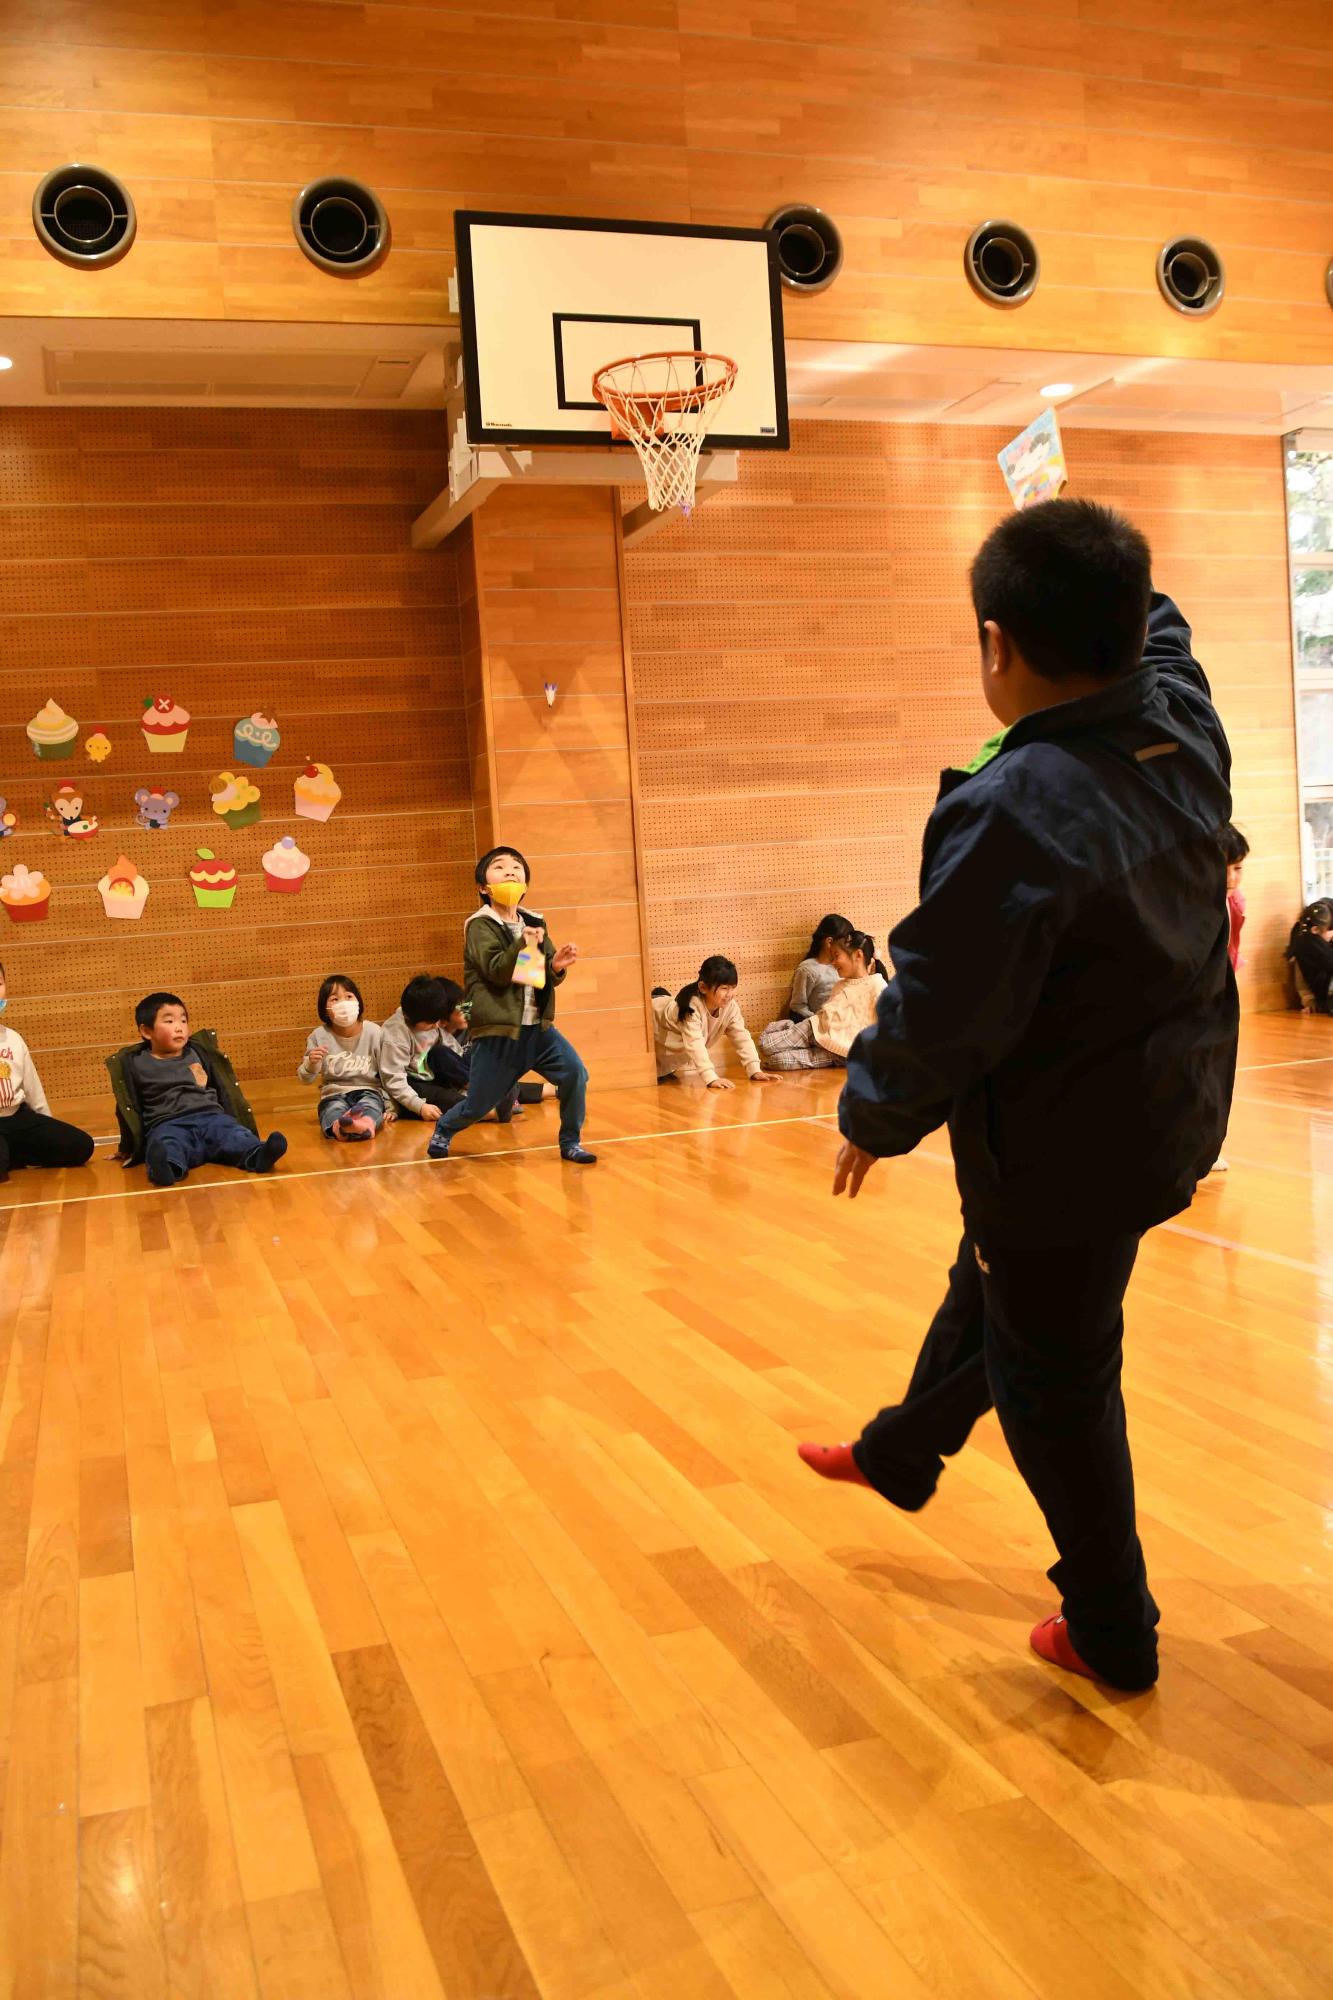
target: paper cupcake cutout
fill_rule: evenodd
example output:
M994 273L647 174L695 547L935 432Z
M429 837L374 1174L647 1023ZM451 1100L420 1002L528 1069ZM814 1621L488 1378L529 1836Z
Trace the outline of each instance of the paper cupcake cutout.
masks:
M173 790L164 790L158 787L141 787L135 791L134 799L137 809L136 824L146 830L159 830L167 826L171 813L180 803L179 794Z
M236 759L250 766L264 768L280 745L281 737L276 721L258 712L237 722L233 731L234 754Z
M300 892L311 864L309 857L302 852L292 836L284 836L261 857L266 886L271 891L290 894Z
M84 745L86 756L96 764L101 764L111 755L112 745L107 736L100 730L96 730L85 739Z
M115 919L139 919L149 893L149 884L132 862L123 853L97 884L107 917Z
M223 772L213 779L210 784L212 810L230 827L236 829L256 823L261 817L260 789L246 778L229 772Z
M89 838L100 830L96 815L85 814L83 799L77 787L67 782L58 787L45 806L46 815L64 836L76 839Z
M78 734L78 724L53 700L49 699L27 725L26 732L36 756L44 761L65 758L72 754Z
M201 908L231 908L238 882L237 871L233 866L217 858L211 849L201 846L197 851L197 862L188 872L197 905Z
M150 752L157 754L183 754L191 718L190 714L169 696L159 695L144 700L144 713L141 726L145 742Z
M10 835L15 831L19 823L19 816L16 810L9 808L6 798L0 797L0 838Z
M327 821L340 800L342 793L328 766L322 763L313 762L307 764L294 781L294 808L297 815L320 821Z
M43 920L48 916L51 886L41 871L29 869L25 864L18 864L12 872L0 877L0 900L13 922Z

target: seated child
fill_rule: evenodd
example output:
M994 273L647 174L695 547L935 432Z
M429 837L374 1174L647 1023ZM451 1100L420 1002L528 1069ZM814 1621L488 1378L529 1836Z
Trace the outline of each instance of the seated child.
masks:
M33 1166L70 1167L87 1165L94 1148L93 1138L79 1128L51 1116L43 1087L24 1038L12 1028L0 1028L0 1181L7 1180L10 1170ZM7 1007L8 999L4 968L0 965L0 1013Z
M698 974L673 999L665 989L653 989L656 1063L659 1083L674 1081L705 1084L710 1089L733 1089L735 1084L718 1073L712 1052L725 1037L732 1043L752 1084L776 1081L765 1074L736 997L738 974L734 963L722 955L707 957Z
M399 1007L382 1026L378 1065L380 1081L401 1117L431 1122L463 1100L467 1085L454 1018L465 1028L457 1007L459 988L437 977L422 973L409 980L402 993Z
M795 969L788 1003L787 1016L791 1021L803 1021L817 1012L834 988L838 976L832 965L831 948L835 940L847 937L855 929L849 920L837 914L829 914L821 919L812 936L808 953Z
M152 1184L166 1187L181 1182L192 1168L211 1161L255 1173L268 1173L287 1151L287 1138L276 1130L265 1141L235 1113L250 1110L239 1090L232 1067L207 1034L192 1039L185 1002L172 993L154 992L139 1002L134 1012L141 1042L122 1052L119 1061L128 1103L118 1105L124 1163L131 1166L144 1157Z
M873 938L866 934L856 932L832 942L832 965L838 980L817 1014L801 1022L779 1021L770 1024L761 1035L759 1047L766 1064L777 1070L845 1066L847 1054L857 1035L875 1021L878 1000L887 983L878 966Z
M378 1065L382 1028L364 1019L364 1005L358 985L344 973L326 977L318 993L317 1010L321 1024L311 1032L297 1074L302 1083L320 1082L319 1119L323 1135L342 1141L369 1141L378 1134L390 1109L380 1084Z
M1310 995L1313 1011L1327 1015L1333 1014L1333 902L1320 898L1305 907L1292 930L1285 955L1299 973Z
M467 1025L472 1049L466 1098L438 1118L427 1149L430 1159L447 1158L454 1135L513 1100L520 1077L532 1070L556 1086L561 1112L559 1143L562 1159L577 1164L594 1164L596 1156L581 1145L588 1073L573 1046L554 1028L555 990L578 957L577 945L553 946L541 917L521 905L531 875L525 858L515 849L500 846L480 857L474 873L482 905L466 922L463 967L471 1011Z

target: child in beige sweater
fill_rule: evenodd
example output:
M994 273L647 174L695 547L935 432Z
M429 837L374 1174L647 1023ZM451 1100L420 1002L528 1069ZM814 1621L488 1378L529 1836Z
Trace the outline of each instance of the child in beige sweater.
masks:
M719 1073L713 1055L724 1041L731 1041L752 1084L775 1081L765 1073L736 998L739 977L734 963L719 954L706 958L697 976L673 998L665 989L654 989L653 1002L658 1080L703 1083L707 1088L731 1090L735 1084Z
M847 938L834 940L830 948L832 965L838 981L817 1013L803 1021L773 1021L762 1033L759 1046L764 1061L775 1070L842 1067L855 1037L875 1020L878 1000L887 983L879 971L873 940L867 934L853 932Z

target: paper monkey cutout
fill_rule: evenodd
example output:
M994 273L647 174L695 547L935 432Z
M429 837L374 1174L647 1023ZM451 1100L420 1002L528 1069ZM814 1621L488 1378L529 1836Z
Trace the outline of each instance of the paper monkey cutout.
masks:
M63 835L76 839L91 837L100 829L96 815L84 814L84 803L77 786L67 782L59 786L45 806L46 815Z

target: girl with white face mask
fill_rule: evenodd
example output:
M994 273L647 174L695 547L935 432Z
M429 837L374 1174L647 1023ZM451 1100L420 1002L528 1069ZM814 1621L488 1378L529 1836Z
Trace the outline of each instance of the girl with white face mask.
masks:
M297 1075L302 1082L320 1084L319 1120L324 1136L347 1142L372 1140L393 1113L379 1080L379 1060L382 1030L379 1024L365 1021L361 991L349 975L339 973L327 977L320 987L317 1004L320 1025L311 1032Z

